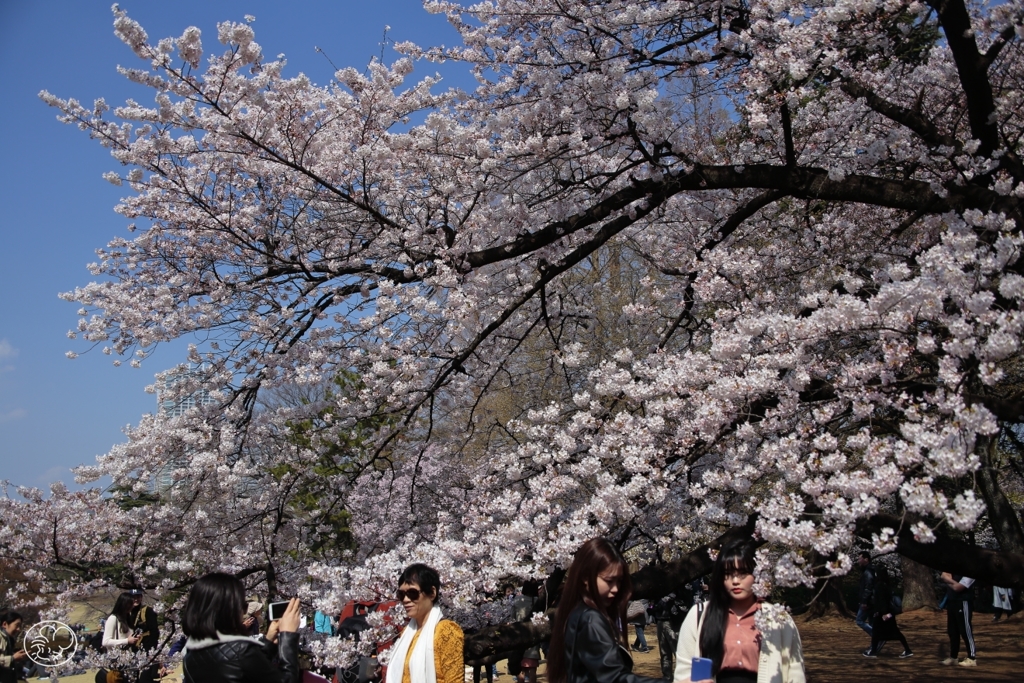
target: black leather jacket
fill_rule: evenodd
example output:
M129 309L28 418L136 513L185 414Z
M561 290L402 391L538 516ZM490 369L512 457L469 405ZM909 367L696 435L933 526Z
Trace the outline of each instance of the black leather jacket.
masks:
M610 625L605 617L594 609L582 603L573 610L567 621L565 635L567 683L664 683L665 679L640 676L632 673L633 662L631 656L620 640L615 638Z
M233 640L197 649L189 649L184 657L183 666L185 683L299 683L301 676L298 663L298 634L293 632L281 632L278 637L277 651L280 661L280 670L271 665L268 655L273 655L273 645L261 645L253 640Z

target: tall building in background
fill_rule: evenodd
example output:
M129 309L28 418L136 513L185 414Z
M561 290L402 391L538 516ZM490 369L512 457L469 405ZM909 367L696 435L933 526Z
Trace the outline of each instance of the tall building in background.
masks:
M163 379L157 391L158 414L166 418L182 417L191 409L200 406L214 405L215 401L208 390L204 388L183 397L168 398L171 389L191 373L179 373L171 374ZM175 459L165 464L154 476L153 489L157 493L165 491L173 485L173 471L182 465L181 460Z

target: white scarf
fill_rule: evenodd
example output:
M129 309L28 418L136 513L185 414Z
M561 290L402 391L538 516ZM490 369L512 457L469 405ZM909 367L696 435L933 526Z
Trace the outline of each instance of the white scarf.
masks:
M412 683L437 683L434 659L434 636L436 626L443 616L439 607L433 606L423 626L418 625L415 620L411 620L402 633L392 652L388 665L386 683L402 683L405 660L414 636L420 630L420 634L409 658L410 679Z

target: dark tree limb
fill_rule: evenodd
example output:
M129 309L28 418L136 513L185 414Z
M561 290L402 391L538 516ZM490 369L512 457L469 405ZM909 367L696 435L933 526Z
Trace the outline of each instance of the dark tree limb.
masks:
M783 128L784 137L786 166L792 168L797 166L797 160L793 138L792 124L791 115L788 103L783 102L781 109L781 120Z
M983 580L994 585L1019 589L1024 588L1024 555L1014 553L993 551L950 538L937 532L934 543L922 543L915 540L909 525L915 520L909 516L903 518L887 514L877 514L870 518L858 521L857 534L867 537L887 526L897 532L897 553L938 571L946 571Z
M637 599L657 600L674 591L681 590L686 583L711 571L713 563L708 551L712 549L718 549L733 541L752 538L757 517L751 514L744 526L730 528L724 533L712 541L695 549L685 556L668 564L646 566L631 575L633 586L632 598ZM760 545L764 541L755 541Z
M989 63L986 57L979 51L969 13L963 0L926 0L928 5L936 11L955 63L967 108L972 137L981 143L977 151L978 155L989 156L998 148L998 130L994 120L995 102L987 72Z
M946 146L958 151L960 145L954 136L941 132L933 123L920 113L908 108L892 103L850 78L844 77L841 82L840 88L849 95L857 99L863 98L871 109L895 122L908 128L918 135L925 143L932 147Z
M773 190L802 199L858 203L913 212L940 213L970 209L1001 212L1015 220L1021 220L1021 203L1014 197L1004 197L991 190L976 185L952 186L945 188L946 196L938 196L929 183L910 179L893 179L866 175L852 174L834 180L825 169L810 167L791 167L768 164L710 166L696 165L690 170L658 179L637 180L579 213L564 220L551 223L534 232L522 235L506 243L465 254L462 258L462 268L472 269L526 255L576 232L593 226L637 201L646 199L646 206L637 209L635 218L621 215L604 226L614 224L620 230L631 225L671 197L684 192L755 189Z

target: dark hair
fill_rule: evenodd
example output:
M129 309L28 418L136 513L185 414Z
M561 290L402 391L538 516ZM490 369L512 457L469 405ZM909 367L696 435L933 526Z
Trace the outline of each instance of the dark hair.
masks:
M726 574L734 569L753 574L755 566L754 555L757 546L749 540L731 542L722 548L714 564L709 584L709 599L704 615L700 635L700 656L713 660L713 674L717 675L721 667L724 654L724 638L728 612L732 599L725 586Z
M242 621L246 606L245 593L243 583L235 577L225 573L210 573L199 579L192 587L182 614L182 630L186 636L198 639L210 638L217 639L217 633L228 635L245 635L246 631Z
M440 577L437 571L427 565L420 563L416 563L409 566L403 571L398 580L398 585L407 584L416 584L428 596L433 592L432 602L436 602L440 597Z
M860 558L866 559L870 561L871 560L871 556L870 552L866 551L861 551L859 555Z
M565 632L569 616L579 604L584 603L598 610L606 618L613 633L618 635L624 646L628 647L628 638L622 627L626 622L626 608L631 592L631 583L627 564L619 552L608 540L599 537L587 541L578 549L569 569L553 625L547 664L547 674L549 683L565 683L567 676L567 666L565 646ZM612 602L606 607L601 606L597 591L597 577L614 565L618 567L621 573L619 591Z
M0 613L0 623L6 624L10 624L16 621L21 620L23 621L23 616L19 612L12 610L7 610Z
M123 592L118 597L112 610L111 615L115 616L127 630L131 625L131 613L134 606L134 596L127 592Z
M888 584L890 579L888 572L885 566L879 563L874 569L874 580L876 584Z
M522 591L522 595L529 597L537 597L539 593L540 582L535 580L529 580L523 583Z

